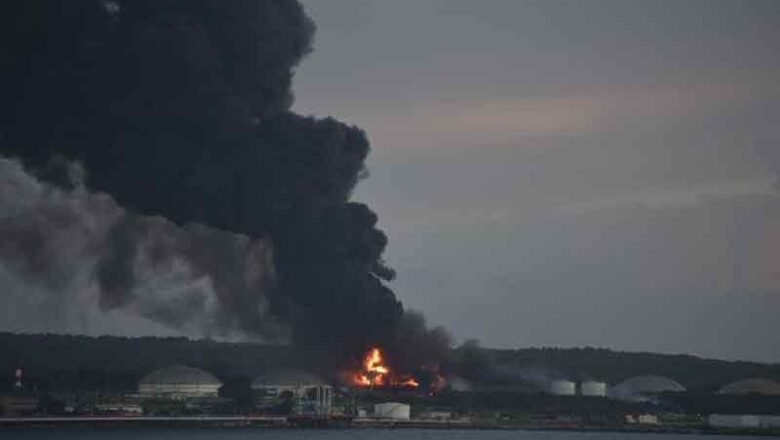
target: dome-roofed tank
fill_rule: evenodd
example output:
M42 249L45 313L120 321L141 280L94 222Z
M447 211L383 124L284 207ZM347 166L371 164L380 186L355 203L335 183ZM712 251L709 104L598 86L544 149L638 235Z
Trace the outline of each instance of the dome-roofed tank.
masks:
M719 394L736 395L756 394L765 395L780 395L780 383L764 378L751 378L734 382L724 386L718 392Z
M687 389L679 383L667 377L654 375L644 375L630 378L614 386L610 391L610 396L619 399L637 401L648 400L660 394L674 392L683 392Z
M183 365L175 365L156 370L140 380L138 386L140 394L146 396L159 396L163 395L176 398L217 396L218 391L222 384L215 376L204 370Z

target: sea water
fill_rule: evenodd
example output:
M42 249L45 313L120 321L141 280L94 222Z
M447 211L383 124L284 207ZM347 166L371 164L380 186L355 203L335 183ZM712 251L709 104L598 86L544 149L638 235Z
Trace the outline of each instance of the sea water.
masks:
M416 429L331 429L325 430L301 429L214 428L140 428L26 427L22 428L0 428L0 439L39 440L296 440L301 439L334 440L463 440L471 439L480 440L634 440L703 440L721 436L688 434L625 433L613 432L572 432L550 431L498 430L448 430ZM732 436L722 436L732 440L756 438L754 437Z

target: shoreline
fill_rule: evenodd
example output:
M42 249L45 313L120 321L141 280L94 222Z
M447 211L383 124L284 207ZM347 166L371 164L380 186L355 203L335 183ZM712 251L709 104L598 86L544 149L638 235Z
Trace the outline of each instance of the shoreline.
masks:
M690 427L668 426L586 426L576 425L566 426L518 425L484 422L449 420L444 421L411 419L412 420L397 420L362 418L327 418L305 417L290 418L279 416L178 416L174 417L160 416L58 416L54 417L0 417L0 431L5 428L34 427L89 427L102 428L125 427L186 428L234 428L257 429L420 429L443 430L509 430L542 431L599 432L609 432L663 434L741 435L762 436L780 436L780 430L772 429L735 429L713 428L708 426Z

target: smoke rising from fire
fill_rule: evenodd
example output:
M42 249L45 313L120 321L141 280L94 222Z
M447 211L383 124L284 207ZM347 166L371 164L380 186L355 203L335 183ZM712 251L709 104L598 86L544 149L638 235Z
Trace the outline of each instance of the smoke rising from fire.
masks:
M0 158L0 208L0 235L4 243L0 251L0 265L27 283L49 292L44 302L51 307L78 308L99 307L104 310L125 309L171 328L187 330L200 334L229 336L237 334L248 334L268 340L283 341L289 336L289 329L270 313L266 299L256 293L274 289L275 278L270 242L226 232L198 224L178 226L163 218L138 215L121 208L109 195L89 192L83 185L74 182L74 189L65 189L42 182L24 170L18 161Z
M34 179L14 161L3 160L3 180L26 183L2 194L2 224L3 264L54 291L73 280L72 264L90 268L84 278L98 286L101 308L131 308L141 315L179 329L199 322L198 327L275 339L289 331L291 339L305 343L332 343L350 350L391 339L402 312L401 304L384 284L395 275L381 260L388 239L376 226L378 218L367 206L349 201L353 187L366 173L364 162L371 148L363 131L332 119L315 119L290 113L292 70L310 49L314 26L296 0L193 0L180 2L72 0L35 0L0 4L1 71L0 154L15 158L55 187ZM166 284L179 286L170 298L162 295ZM14 191L33 190L32 199Z

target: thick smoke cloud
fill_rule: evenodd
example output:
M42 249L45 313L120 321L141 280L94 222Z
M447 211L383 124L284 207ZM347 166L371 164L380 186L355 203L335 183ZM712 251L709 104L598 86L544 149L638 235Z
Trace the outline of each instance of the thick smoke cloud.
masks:
M403 309L385 283L395 275L380 259L387 240L376 226L377 216L365 205L348 202L354 185L364 176L369 144L363 131L331 119L318 120L289 113L293 68L310 49L314 26L296 0L190 0L186 1L34 0L0 4L0 91L5 98L0 115L0 153L19 158L40 177L84 192L105 192L129 212L113 204L116 215L98 232L95 277L101 288L101 306L108 308L137 304L140 314L176 326L211 306L205 298L187 294L172 307L142 306L137 292L147 273L176 273L180 259L193 279L207 275L218 300L215 313L205 313L217 328L232 328L264 336L281 321L290 326L294 340L307 343L337 342L349 352L368 343L390 340ZM54 160L81 164L88 191L73 183L75 177L50 164ZM53 217L32 234L58 234L70 220ZM37 255L39 236L17 246L15 251ZM79 215L91 206L78 206L64 215ZM50 264L48 255L22 261ZM242 239L210 228L248 235ZM275 273L271 284L263 274ZM209 227L175 226L200 223Z
M271 243L194 224L181 227L160 217L141 216L123 209L108 195L92 193L76 182L74 189L64 189L42 182L25 171L17 160L0 159L0 208L0 233L3 243L0 253L0 265L21 280L48 293L44 299L45 307L67 309L98 307L104 310L123 309L172 328L216 336L250 335L273 341L285 341L289 336L289 329L271 314L265 297L257 293L273 291L275 282Z

